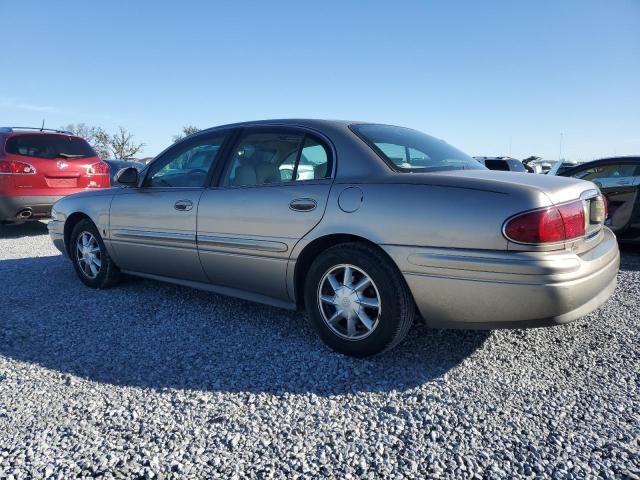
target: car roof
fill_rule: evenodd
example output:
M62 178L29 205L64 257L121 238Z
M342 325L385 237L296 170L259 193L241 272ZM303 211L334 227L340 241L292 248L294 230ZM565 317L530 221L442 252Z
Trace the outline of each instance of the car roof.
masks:
M600 159L595 160L591 162L586 162L580 165L583 165L598 162L606 163L621 162L619 161L626 162L636 162L640 161L640 156L620 156L616 157L608 157Z
M45 134L61 134L69 136L78 136L72 132L65 130L57 129L53 129L34 127L0 127L0 133L22 133Z
M227 128L242 127L266 125L275 125L298 126L316 128L320 128L330 126L342 126L342 127L357 123L372 123L370 122L361 122L342 120L308 119L310 118L285 118L283 119L268 119L248 121L234 123L217 126L211 128Z

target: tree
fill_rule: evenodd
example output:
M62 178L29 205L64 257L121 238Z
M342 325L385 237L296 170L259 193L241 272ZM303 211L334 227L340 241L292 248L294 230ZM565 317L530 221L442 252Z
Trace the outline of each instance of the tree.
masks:
M94 134L93 141L92 145L98 154L99 158L105 159L110 157L110 150L111 138L109 134L101 127L96 127Z
M61 129L82 137L90 144L100 158L108 158L110 155L110 135L101 127L97 127L89 126L83 123L79 123L75 124L70 124L61 128Z
M174 143L188 136L198 132L201 130L197 127L192 125L187 125L189 126L183 126L182 128L182 132L179 134L173 136L173 139Z
M141 152L145 145L144 143L136 144L133 140L134 135L129 132L123 127L119 125L119 132L109 137L109 146L114 158L118 159L129 160L133 159L135 155Z

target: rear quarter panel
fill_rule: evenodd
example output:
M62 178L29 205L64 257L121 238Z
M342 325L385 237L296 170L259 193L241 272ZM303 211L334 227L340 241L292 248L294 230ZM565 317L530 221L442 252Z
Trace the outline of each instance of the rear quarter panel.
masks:
M533 206L547 206L551 202L545 195L533 190L512 193L436 185L404 184L344 184L334 184L330 194L325 215L320 223L304 240L309 241L330 234L342 233L360 236L380 245L408 245L430 247L507 250L507 241L502 234L502 224L509 217Z

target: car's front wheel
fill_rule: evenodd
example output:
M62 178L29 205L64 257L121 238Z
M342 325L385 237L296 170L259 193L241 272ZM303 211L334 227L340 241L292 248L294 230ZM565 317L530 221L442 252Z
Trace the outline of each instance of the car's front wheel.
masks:
M102 239L95 225L89 219L84 219L77 223L73 229L70 241L69 252L76 272L82 282L86 285L93 288L108 288L118 281L120 274L119 270L109 255Z
M414 320L415 306L405 281L393 262L375 247L358 243L348 243L332 247L319 256L312 264L305 281L305 304L313 324L323 341L336 351L355 357L363 357L381 353L394 347L404 338Z

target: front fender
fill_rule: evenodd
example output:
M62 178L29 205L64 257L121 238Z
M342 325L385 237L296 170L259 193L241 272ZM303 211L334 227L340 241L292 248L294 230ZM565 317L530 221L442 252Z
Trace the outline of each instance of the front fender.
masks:
M69 235L70 235L74 225L82 218L88 218L95 224L104 240L108 250L111 250L107 237L109 224L109 211L112 199L117 190L113 189L106 189L101 191L89 192L83 192L65 197L55 203L52 209L52 218L49 228L50 235L55 245L60 249L60 241L64 241L65 254Z

